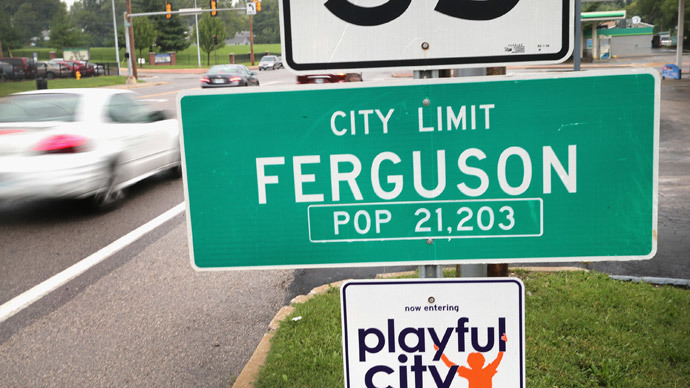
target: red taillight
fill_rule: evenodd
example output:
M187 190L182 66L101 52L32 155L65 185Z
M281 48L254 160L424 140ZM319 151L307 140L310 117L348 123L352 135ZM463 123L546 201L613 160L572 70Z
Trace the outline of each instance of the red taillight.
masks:
M73 153L85 151L84 146L87 142L87 139L83 137L75 135L55 135L41 141L38 145L35 146L33 150L45 153Z
M210 83L210 79L207 77L202 77L200 80L201 82Z
M229 82L239 82L241 81L241 77L235 76L229 78Z
M26 132L26 130L20 129L0 129L0 135L10 134L17 133Z

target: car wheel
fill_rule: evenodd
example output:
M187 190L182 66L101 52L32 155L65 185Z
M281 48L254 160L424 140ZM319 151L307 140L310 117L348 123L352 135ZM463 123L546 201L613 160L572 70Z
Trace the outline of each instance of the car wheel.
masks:
M116 170L112 168L106 189L98 193L90 198L90 203L93 209L100 212L105 212L113 210L121 204L126 196L126 191L122 188L118 188L116 185Z

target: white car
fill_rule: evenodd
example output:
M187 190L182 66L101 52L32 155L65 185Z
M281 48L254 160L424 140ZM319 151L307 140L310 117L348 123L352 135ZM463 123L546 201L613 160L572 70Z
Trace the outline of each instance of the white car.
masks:
M179 177L180 170L179 126L176 119L166 119L163 111L156 111L141 103L129 91L114 89L50 89L14 94L0 98L0 200L11 198L89 198L98 209L111 209L124 198L125 188L156 173L167 170Z
M282 62L279 57L272 55L266 55L261 58L259 65L259 70L267 70L269 69L274 70L282 68L283 66Z

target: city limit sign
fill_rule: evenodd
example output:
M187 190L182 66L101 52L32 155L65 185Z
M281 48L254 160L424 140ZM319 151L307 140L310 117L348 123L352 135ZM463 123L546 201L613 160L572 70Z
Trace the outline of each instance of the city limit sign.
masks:
M180 96L178 102L182 128L185 185L192 264L199 269L238 267L298 267L360 265L618 260L651 259L656 250L659 101L659 76L655 71L627 70L614 72L413 81L390 83L360 83L307 87L294 90L271 88L239 88L223 93L195 91Z
M378 68L433 69L453 67L478 67L521 63L526 64L562 62L570 56L573 46L574 16L574 0L440 0L434 1L382 0L280 0L281 35L285 62L290 69L303 73L331 70L348 70Z

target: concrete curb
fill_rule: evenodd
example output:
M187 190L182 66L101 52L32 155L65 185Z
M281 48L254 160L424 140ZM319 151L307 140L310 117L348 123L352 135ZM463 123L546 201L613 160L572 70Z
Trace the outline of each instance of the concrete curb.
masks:
M343 280L338 282L327 284L314 288L306 295L301 295L297 296L291 300L290 305L282 307L274 317L269 324L269 331L263 337L247 363L233 384L232 388L249 388L253 387L261 367L263 366L271 346L270 342L275 332L279 327L281 322L294 311L293 305L306 302L315 296L326 292L331 288L340 288L347 280Z
M119 89L135 89L147 87L165 85L169 84L169 82L161 81L160 82L142 83L133 84L129 85L115 85L102 87L102 88Z
M348 279L320 286L313 289L306 295L301 295L297 296L291 300L290 305L282 307L274 317L269 324L269 330L263 337L247 363L242 370L232 386L234 388L252 388L260 370L265 362L271 346L270 341L283 320L294 311L294 304L304 303L316 295L322 294L335 287L340 288L343 284L352 279ZM576 267L510 267L509 270L518 269L540 272L582 271L589 272L585 269ZM408 275L414 275L415 271L406 271L408 272L388 273L375 275L377 279L385 279Z

